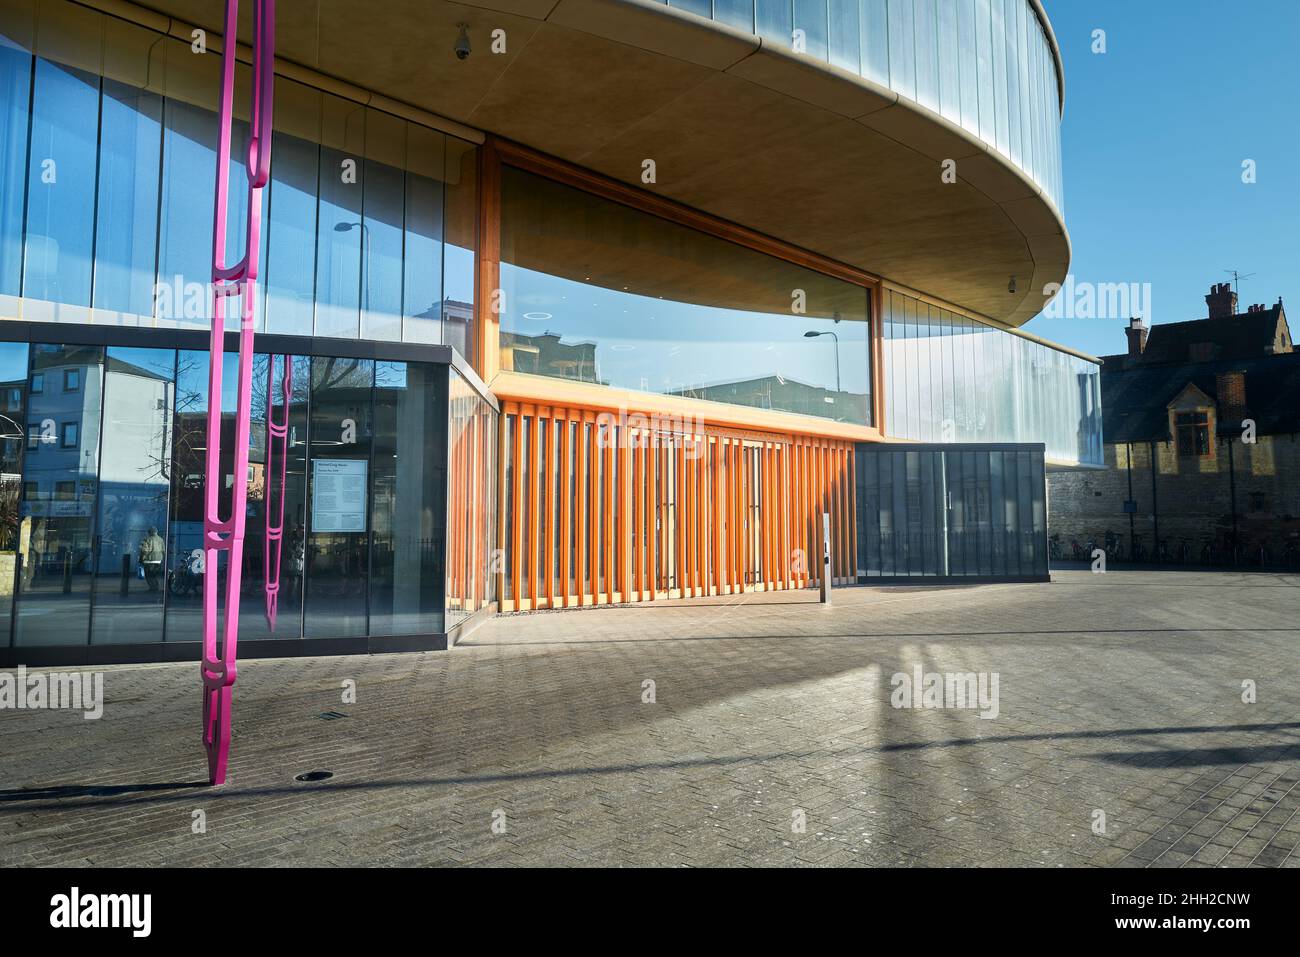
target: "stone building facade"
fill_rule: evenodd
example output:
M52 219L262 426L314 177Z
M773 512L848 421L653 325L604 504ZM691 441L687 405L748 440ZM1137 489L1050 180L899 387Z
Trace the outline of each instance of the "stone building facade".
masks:
M1138 319L1130 322L1128 353L1104 357L1101 376L1105 462L1103 470L1059 472L1049 475L1049 525L1059 555L1066 559L1090 555L1089 544L1106 549L1111 560L1155 560L1169 563L1283 567L1300 565L1300 352L1296 354L1281 299L1273 306L1254 305L1239 313L1232 287L1220 283L1206 297L1210 315L1205 319L1146 328Z

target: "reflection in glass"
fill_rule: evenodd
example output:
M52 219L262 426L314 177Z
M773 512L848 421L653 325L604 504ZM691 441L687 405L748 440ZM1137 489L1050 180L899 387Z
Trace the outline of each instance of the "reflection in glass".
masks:
M325 357L311 358L311 383L308 528L306 552L306 597L303 633L308 637L362 636L366 634L369 530L370 472L373 429L371 395L376 364L371 360Z
M93 542L100 426L103 350L97 347L46 345L32 345L32 374L44 376L44 390L29 397L27 415L29 439L24 470L25 493L20 514L18 592L19 612L15 630L15 645L84 644L88 635L92 570L94 565ZM68 436L76 436L70 445L65 443Z
M20 291L20 280L26 161L28 147L29 105L32 56L0 33L0 296L18 296Z
M16 567L19 553L20 503L25 435L28 352L27 343L0 343L0 648L9 644Z
M371 558L370 635L432 634L443 631L442 587L445 516L442 511L444 472L439 466L434 439L442 430L436 393L442 388L442 370L431 365L378 362L375 371L374 413L375 421L372 521L374 530Z
M300 638L306 551L306 470L308 401L310 389L310 359L300 356L256 354L253 366L247 520L241 588L241 635L250 638ZM273 521L278 518L281 495L278 459L272 460L267 449L267 409L269 401L274 423L286 422L284 388L286 371L291 384L287 421L288 431L283 493L283 533L280 546L276 629L272 631L266 616L266 526L269 509Z
M202 637L202 599L205 568L203 546L205 470L207 447L207 427L209 355L206 351L183 350L178 353L173 418L172 515L167 538L167 560L166 641L199 641ZM220 472L223 480L217 496L221 516L229 516L234 455L233 446L237 389L237 354L225 353L223 364ZM219 553L218 575L223 589L227 557L225 551Z
M28 174L27 232L23 290L25 298L60 304L89 307L93 235L96 138L99 113L99 77L38 58L36 64ZM56 319L56 313L32 313L34 319Z
M158 221L158 185L162 120L162 97L105 78L100 139L98 205L96 231L94 307L120 314L120 321L132 324L153 314L153 290Z
M265 332L287 335L311 335L313 330L313 302L315 286L315 248L319 146L276 131L272 148L274 159L269 199L264 262Z
M171 437L176 352L169 350L110 347L104 371L103 428L112 439L104 444L99 471L98 528L91 643L142 643L163 641L163 613L169 563L166 547L169 491L171 482Z
M862 287L818 273L507 166L503 171L501 281L506 296L501 318L502 369L633 389L798 413L858 424L870 424L868 294Z

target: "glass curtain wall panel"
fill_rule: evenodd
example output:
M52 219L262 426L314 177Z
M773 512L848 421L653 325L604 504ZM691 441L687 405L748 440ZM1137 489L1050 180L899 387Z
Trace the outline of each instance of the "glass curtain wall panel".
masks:
M208 319L219 54L194 52L189 43L63 0L6 0L0 8L0 317L154 327L206 328ZM477 149L437 131L281 77L276 80L273 177L263 196L263 267L254 316L258 332L452 345L467 355L471 337L477 194ZM251 70L237 64L226 258L237 261L246 243L247 181L243 168L248 139L247 95Z
M857 510L857 561L859 581L886 580L982 579L1045 580L1047 573L1044 454L1041 446L969 444L899 446L887 444L859 444L854 456Z
M503 170L501 281L505 299L501 315L501 363L503 370L781 411L858 424L871 424L869 290L509 166Z
M90 346L32 345L27 408L27 444L24 465L20 536L21 567L17 579L19 611L15 629L15 645L85 644L88 639L94 556L95 520L103 390L104 349Z
M886 385L886 432L891 437L929 442L1044 442L1049 460L1066 464L1101 465L1100 363L1061 351L1045 343L989 326L891 290L884 290L883 347Z
M20 560L20 531L24 527L21 516L23 462L27 442L26 415L29 346L25 343L2 342L0 346L0 648L10 643L15 586Z

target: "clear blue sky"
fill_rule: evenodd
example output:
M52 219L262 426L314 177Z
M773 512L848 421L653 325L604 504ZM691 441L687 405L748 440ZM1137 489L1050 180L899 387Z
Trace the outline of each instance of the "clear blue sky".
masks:
M1063 53L1066 87L1063 144L1066 220L1073 246L1071 272L1078 283L1151 283L1152 319L1157 323L1203 318L1210 283L1230 280L1224 269L1258 274L1240 285L1241 306L1284 300L1292 327L1300 325L1300 0L1044 0ZM1124 320L1037 317L1025 327L1040 336L1098 355L1125 351ZM1241 164L1246 158L1257 161L1257 183L1243 185ZM1105 29L1107 53L1091 52L1093 29Z

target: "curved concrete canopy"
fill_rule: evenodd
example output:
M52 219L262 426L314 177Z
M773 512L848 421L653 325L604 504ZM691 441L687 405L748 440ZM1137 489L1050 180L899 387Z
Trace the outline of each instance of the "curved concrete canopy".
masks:
M1064 280L1071 246L1061 215L1040 188L1000 155L935 113L871 81L722 25L648 0L479 0L469 5L430 0L392 0L361 8L352 0L300 0L279 5L278 48L281 58L392 99L519 142L640 187L644 159L654 159L658 181L645 188L1011 325L1021 325L1043 308L1045 285ZM144 7L218 33L222 6L207 0L148 0ZM452 50L461 23L467 24L475 51L459 61ZM942 183L940 163L955 159L958 182ZM505 53L491 52L491 32L505 30Z

